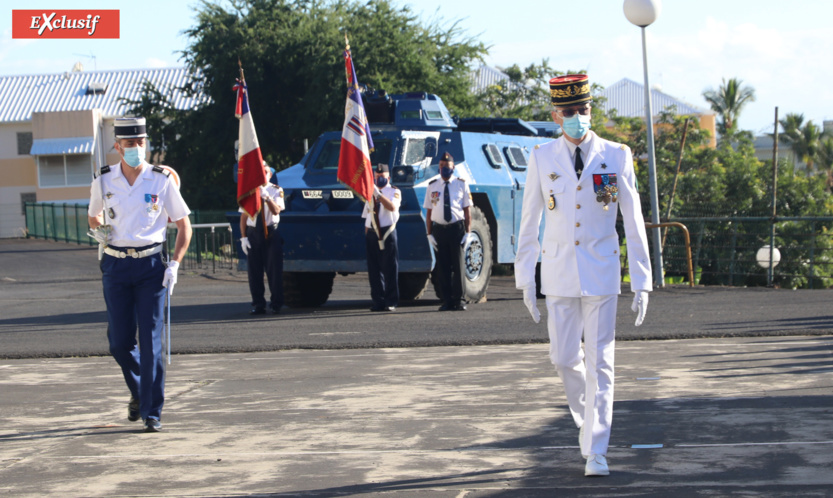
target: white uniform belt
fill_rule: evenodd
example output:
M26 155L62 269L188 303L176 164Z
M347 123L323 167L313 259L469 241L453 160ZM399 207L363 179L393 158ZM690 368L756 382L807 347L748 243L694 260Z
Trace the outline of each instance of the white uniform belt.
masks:
M161 252L163 248L162 243L153 247L139 251L137 251L133 248L125 248L125 251L117 250L107 246L104 250L104 253L117 258L124 258L128 257L137 258L142 258L156 254Z

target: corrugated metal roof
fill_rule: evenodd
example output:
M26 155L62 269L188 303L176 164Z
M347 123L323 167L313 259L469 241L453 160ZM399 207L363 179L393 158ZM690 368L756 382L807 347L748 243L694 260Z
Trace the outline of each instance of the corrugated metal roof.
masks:
M608 99L601 107L605 109L616 109L618 115L625 117L645 117L644 85L625 78L604 89L600 94ZM653 114L658 115L661 111L676 105L676 115L697 114L712 114L712 112L694 106L677 99L656 89L651 89L651 102Z
M178 109L191 109L205 100L204 96L189 97L177 89L189 82L189 72L184 68L167 68L163 69L153 69L69 72L57 74L18 76L0 76L0 122L30 121L33 112L67 111L76 110L102 109L104 117L114 117L123 115L126 109L121 102L122 98L133 100L139 100L143 82L149 81L170 98L174 107ZM88 87L94 83L107 87L104 93L88 93Z
M91 136L89 137L55 138L43 139L35 139L30 151L30 155L45 155L68 154L92 154L94 149L95 138Z
M498 69L486 65L482 65L471 73L472 85L472 91L475 93L479 93L486 90L493 85L509 82L509 76Z

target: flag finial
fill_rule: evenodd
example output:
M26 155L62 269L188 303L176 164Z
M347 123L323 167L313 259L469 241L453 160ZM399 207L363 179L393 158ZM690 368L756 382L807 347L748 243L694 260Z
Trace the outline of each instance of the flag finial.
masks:
M345 38L345 40L346 50L348 50L349 52L350 48L349 42L346 32L344 36Z

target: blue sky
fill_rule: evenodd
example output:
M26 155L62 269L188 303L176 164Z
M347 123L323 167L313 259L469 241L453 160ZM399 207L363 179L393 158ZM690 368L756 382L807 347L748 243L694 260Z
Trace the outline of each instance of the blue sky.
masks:
M820 125L823 120L833 120L833 22L833 2L798 0L788 2L769 0L664 0L660 18L647 29L650 84L660 86L664 92L704 109L703 90L719 86L722 78L738 77L757 91L757 101L748 105L741 118L740 127L758 133L771 131L775 105L782 116L789 112L801 113ZM464 0L393 0L398 6L408 5L426 20L458 21L465 30L491 47L487 63L494 66L525 65L548 58L551 66L560 70L586 69L592 80L607 87L625 77L641 83L643 78L640 30L625 19L621 0L584 0L577 2L526 0L499 2ZM0 14L0 75L66 72L79 60L86 69L113 69L180 66L176 52L188 44L181 32L193 23L193 2L148 0L123 4L97 0L65 0L56 7L54 0L35 6L48 8L118 8L121 12L121 38L117 40L15 40L11 39L11 9L33 9L29 2L11 0Z

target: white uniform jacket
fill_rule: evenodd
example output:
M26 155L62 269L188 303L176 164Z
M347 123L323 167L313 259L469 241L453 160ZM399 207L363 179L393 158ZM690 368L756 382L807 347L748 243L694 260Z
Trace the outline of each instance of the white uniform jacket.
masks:
M388 227L398 222L399 216L399 208L401 204L401 193L398 188L391 186L389 182L386 186L380 189L383 196L393 203L394 208L393 212L389 211L380 202L378 216L380 228ZM362 216L365 220L365 228L372 228L372 220L369 214L369 204L365 203Z
M144 161L141 166L142 171L131 187L122 173L120 163L103 167L92 183L88 215L93 218L106 210L104 220L113 229L110 245L118 247L141 247L166 241L168 219L177 221L189 215L190 211L183 199L171 169L164 166L153 166Z
M516 287L523 288L535 285L535 266L541 256L541 293L550 296L575 297L619 294L621 289L619 241L616 230L617 206L623 217L632 290L652 290L651 268L645 227L635 180L632 153L627 146L602 139L590 131L588 149L583 152L585 167L581 177L577 179L570 151L563 137L538 147L531 153L527 172L517 253L515 263ZM614 173L618 190L618 200L610 203L607 212L594 191L594 178L611 180ZM546 216L543 241L539 244L539 228L542 215Z
M267 226L278 225L280 218L280 213L273 215L272 214L265 202L262 202L262 213L258 213L255 218L247 217L247 227L257 227L257 216L265 216L265 223ZM285 208L284 192L282 188L267 181L266 187L268 194L275 202L282 212ZM238 212L243 213L246 211L242 208L239 208Z

